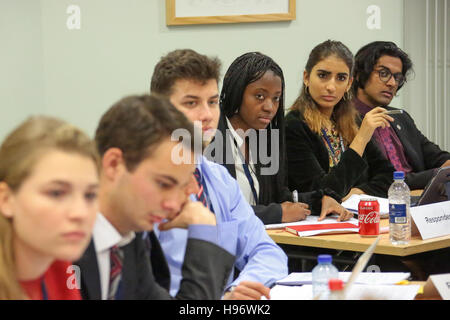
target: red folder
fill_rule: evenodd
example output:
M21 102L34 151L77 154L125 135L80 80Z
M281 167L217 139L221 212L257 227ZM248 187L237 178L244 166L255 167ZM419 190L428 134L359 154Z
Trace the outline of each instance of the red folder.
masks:
M323 230L327 233L331 232L336 231L336 233L339 233L339 229L353 229L353 232L357 232L358 232L358 228L359 227L354 224L350 223L332 223L328 224L321 224L299 225L295 225L286 227L285 230L296 235L299 235L299 232L308 231ZM347 232L352 232L352 231L347 230Z

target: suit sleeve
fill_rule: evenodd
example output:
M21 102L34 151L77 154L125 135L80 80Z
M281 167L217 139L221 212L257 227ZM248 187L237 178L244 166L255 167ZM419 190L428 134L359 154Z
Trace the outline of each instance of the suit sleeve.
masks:
M187 244L185 258L182 269L182 279L179 290L174 299L182 299L205 300L220 299L227 280L232 268L234 261L234 256L224 249L208 241L189 238ZM155 263L150 264L148 253L141 239L137 239L137 253L136 253L138 264L137 270L148 270L148 272L137 272L141 276L138 280L138 291L137 296L145 299L156 300L160 300L173 299L169 293L169 291L161 286L156 282L154 272L157 271L152 268ZM153 243L158 240L154 237L151 250L159 250ZM152 254L153 257L161 255L158 254ZM143 259L140 257L147 257Z
M405 181L411 190L420 189L424 189L428 183L433 177L437 171L437 169L436 168L418 172L410 172L406 174Z
M150 256L155 257L160 255L158 254L153 254L149 255L148 251L141 236L137 236L134 241L136 244L135 251L136 268L137 284L136 289L137 291L134 298L136 299L149 300L166 300L173 299L167 290L158 284L155 278L154 271L150 262ZM158 250L152 246L151 250Z
M406 118L410 127L414 129L414 138L421 142L420 143L425 164L425 169L432 169L440 167L445 161L450 160L450 153L446 151L440 149L440 147L425 137L417 127L412 117L406 112L405 113Z
M367 162L361 157L352 149L347 149L342 155L339 163L327 173L318 158L322 143L316 134L311 131L305 122L300 119L291 119L287 121L286 129L289 187L292 190L296 189L300 192L305 192L328 188L334 190L340 198L344 197L357 182L360 177L362 172L367 169ZM322 161L329 161L327 159Z
M408 135L406 145L404 142L404 148L409 148L409 152L416 154L419 162L423 161L424 166L424 170L416 172L411 172L406 175L405 181L411 189L423 189L432 178L436 172L436 168L439 168L445 161L450 160L450 153L446 151L441 150L440 147L426 138L417 127L412 117L406 112L404 112L404 117L405 123L408 127ZM414 139L415 141L419 141L420 150L412 150L408 144L410 139Z
M175 298L180 299L209 300L213 299L215 300L220 299L233 266L234 262L234 256L227 251L216 245L206 241L189 238L187 244L185 258L182 269L182 279L180 284L180 288Z
M268 205L256 205L252 206L256 216L266 225L266 224L270 224L281 223L282 217L282 208L280 204L276 203L271 203Z

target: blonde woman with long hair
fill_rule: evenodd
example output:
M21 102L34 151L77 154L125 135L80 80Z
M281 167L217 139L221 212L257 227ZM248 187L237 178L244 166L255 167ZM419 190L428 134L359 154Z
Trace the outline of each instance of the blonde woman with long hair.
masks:
M303 76L303 85L301 93L286 116L286 140L288 164L288 179L290 189L305 192L329 187L345 199L354 194L368 194L376 196L386 197L388 189L392 181L393 168L371 141L372 134L377 127L388 127L393 120L382 107L375 108L364 117L359 128L358 114L351 102L350 90L352 82L353 56L349 49L339 41L327 40L314 48L310 54Z
M98 167L98 158L94 143L89 137L77 128L58 119L40 116L26 120L7 136L0 148L0 299L80 299L79 285L76 281L76 269L71 267L71 261L77 260L83 253L89 243L97 211Z

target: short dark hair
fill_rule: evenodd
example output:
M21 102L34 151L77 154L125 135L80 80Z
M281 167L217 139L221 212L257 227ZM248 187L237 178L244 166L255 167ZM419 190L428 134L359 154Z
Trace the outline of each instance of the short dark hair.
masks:
M143 95L139 96L129 96L122 99L113 105L102 117L96 131L95 139L100 156L102 157L107 150L111 148L118 148L122 151L128 171L133 171L141 161L150 156L155 148L166 138L170 138L173 131L181 128L187 130L191 138L190 149L194 152L194 141L201 141L201 138L195 137L193 124L165 98L152 95Z
M219 83L221 64L219 58L210 58L206 55L202 55L190 49L178 49L180 50L175 50L162 57L155 67L154 70L151 81L150 92L167 96L168 96L172 93L172 89L175 82L180 79L188 79L197 81L204 83L210 79L214 79Z
M360 48L355 56L354 79L352 86L353 93L356 95L358 88L364 89L365 86L379 58L385 55L400 58L402 62L402 73L406 80L410 73L413 72L412 67L413 65L411 60L408 55L393 42L381 41L374 41ZM396 89L400 90L403 84Z

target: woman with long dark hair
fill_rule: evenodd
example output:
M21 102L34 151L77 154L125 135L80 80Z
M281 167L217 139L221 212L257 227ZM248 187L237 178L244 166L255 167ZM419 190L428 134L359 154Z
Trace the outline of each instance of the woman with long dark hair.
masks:
M353 194L367 194L383 197L387 197L387 191L392 181L393 168L371 141L372 134L377 127L388 127L393 118L385 113L386 109L379 107L375 108L364 117L360 127L358 127L358 114L351 101L351 91L353 64L353 55L345 45L338 41L327 40L314 48L309 56L303 76L303 85L300 96L296 100L286 116L286 137L288 148L289 187L305 191L321 188L330 188L346 199Z

